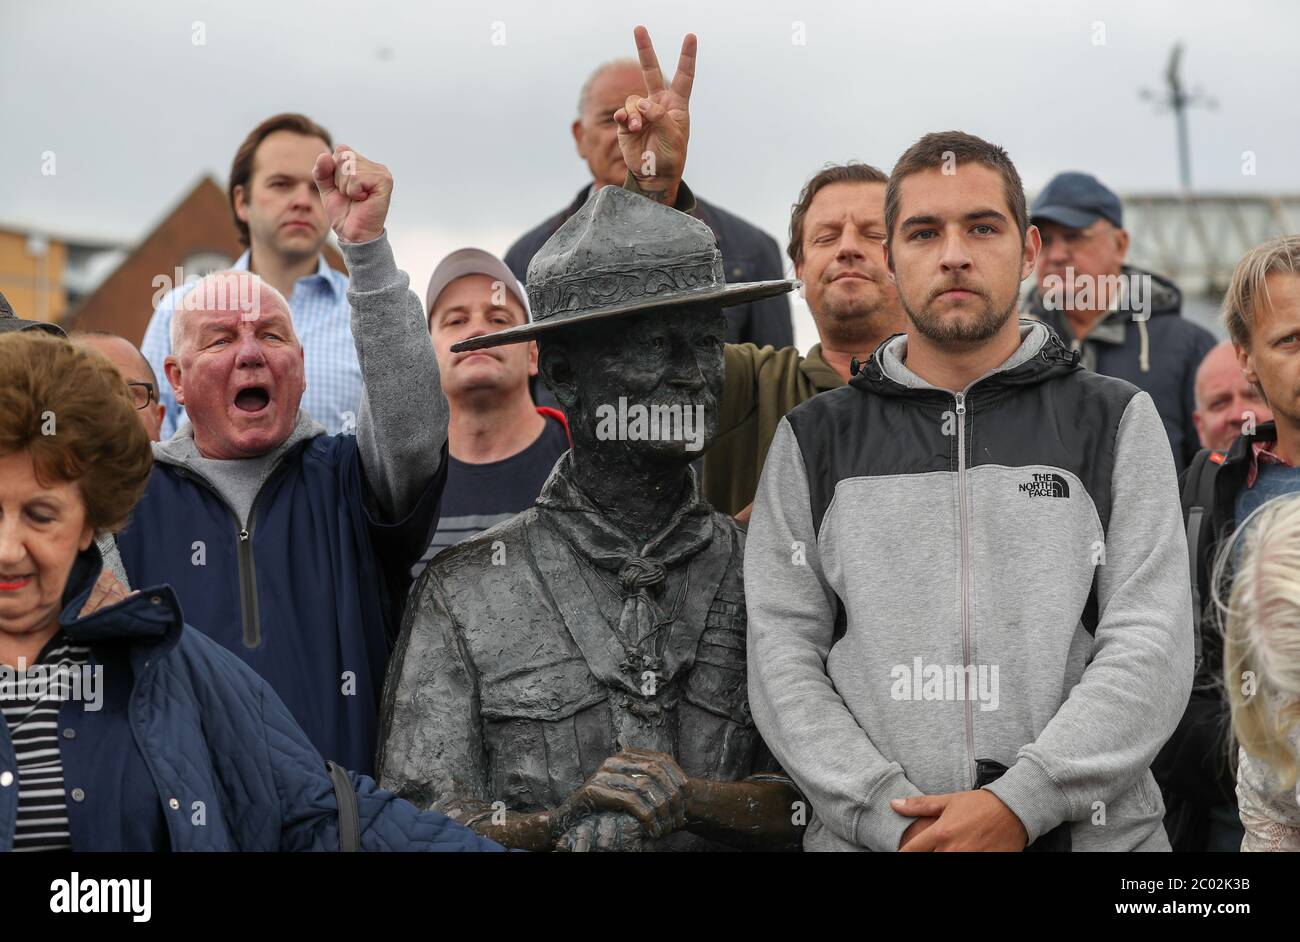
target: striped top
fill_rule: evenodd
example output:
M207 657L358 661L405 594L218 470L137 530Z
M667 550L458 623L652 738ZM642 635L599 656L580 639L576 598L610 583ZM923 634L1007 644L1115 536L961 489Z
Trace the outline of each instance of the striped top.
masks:
M13 851L70 850L71 843L59 741L59 709L72 692L70 673L90 662L90 648L69 643L60 631L52 638L34 664L27 667L24 675L9 667L0 677L0 708L7 724L17 763L16 778L19 789Z
M570 447L565 426L560 420L543 413L546 421L542 431L534 442L519 452L499 461L478 464L466 463L449 454L447 476L440 504L438 525L422 558L412 568L412 577L417 579L432 559L444 549L468 539L532 506L559 458Z

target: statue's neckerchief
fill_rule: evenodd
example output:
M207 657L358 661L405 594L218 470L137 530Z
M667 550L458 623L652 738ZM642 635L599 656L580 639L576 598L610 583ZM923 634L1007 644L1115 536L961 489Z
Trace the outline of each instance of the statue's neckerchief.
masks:
M620 668L636 677L645 669L663 675L662 657L666 641L664 629L674 623L688 595L690 579L684 577L670 599L655 598L670 569L680 567L710 545L715 531L711 506L700 499L694 471L688 467L688 496L673 514L666 526L648 542L640 547L608 519L572 480L571 453L564 454L536 502L541 518L563 538L581 564L586 563L602 585L616 598L622 598L622 610L614 630L630 657ZM660 604L668 602L667 612Z

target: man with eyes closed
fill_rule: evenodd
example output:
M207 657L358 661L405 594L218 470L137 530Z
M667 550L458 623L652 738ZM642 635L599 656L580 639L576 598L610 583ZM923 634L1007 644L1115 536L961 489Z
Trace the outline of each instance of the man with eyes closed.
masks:
M393 259L384 227L393 183L387 168L341 146L318 157L312 174L350 270L351 331L365 384L354 426L332 436L300 405L305 391L304 352L286 298L267 281L248 271L217 272L202 279L178 302L171 323L171 352L165 359L166 376L189 419L170 440L154 445L155 463L145 495L116 542L131 586L171 584L191 624L228 648L269 682L323 756L359 773L370 773L374 754L379 694L411 572L433 532L445 477L448 411L420 300Z

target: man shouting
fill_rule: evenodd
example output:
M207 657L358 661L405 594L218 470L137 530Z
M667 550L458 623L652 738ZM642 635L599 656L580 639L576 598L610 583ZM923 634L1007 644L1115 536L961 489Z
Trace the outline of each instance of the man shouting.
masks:
M271 684L322 754L357 772L371 772L379 695L412 565L419 559L435 523L443 479L448 413L420 302L394 261L384 230L393 181L386 168L342 146L317 158L313 175L350 271L351 326L365 385L354 434L331 436L299 408L304 389L304 356L285 298L249 271L219 272L202 279L178 304L171 324L173 352L166 359L167 377L190 420L171 440L154 446L156 462L146 494L117 543L132 585L172 584L190 622L239 656Z

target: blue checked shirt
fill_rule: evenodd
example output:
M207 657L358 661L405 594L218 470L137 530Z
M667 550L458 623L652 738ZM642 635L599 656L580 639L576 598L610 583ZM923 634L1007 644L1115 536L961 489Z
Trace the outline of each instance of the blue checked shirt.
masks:
M304 351L306 387L300 407L324 426L329 434L338 434L347 423L349 432L355 430L362 392L362 378L350 326L350 306L347 299L348 278L330 267L321 255L316 273L298 280L289 299L294 327ZM163 440L170 439L185 418L183 409L177 402L162 365L171 351L170 333L174 306L192 287L192 282L174 289L160 301L145 332L141 350L156 372L159 384L159 401L167 408L161 432ZM246 250L231 267L236 270L249 270L250 252Z

